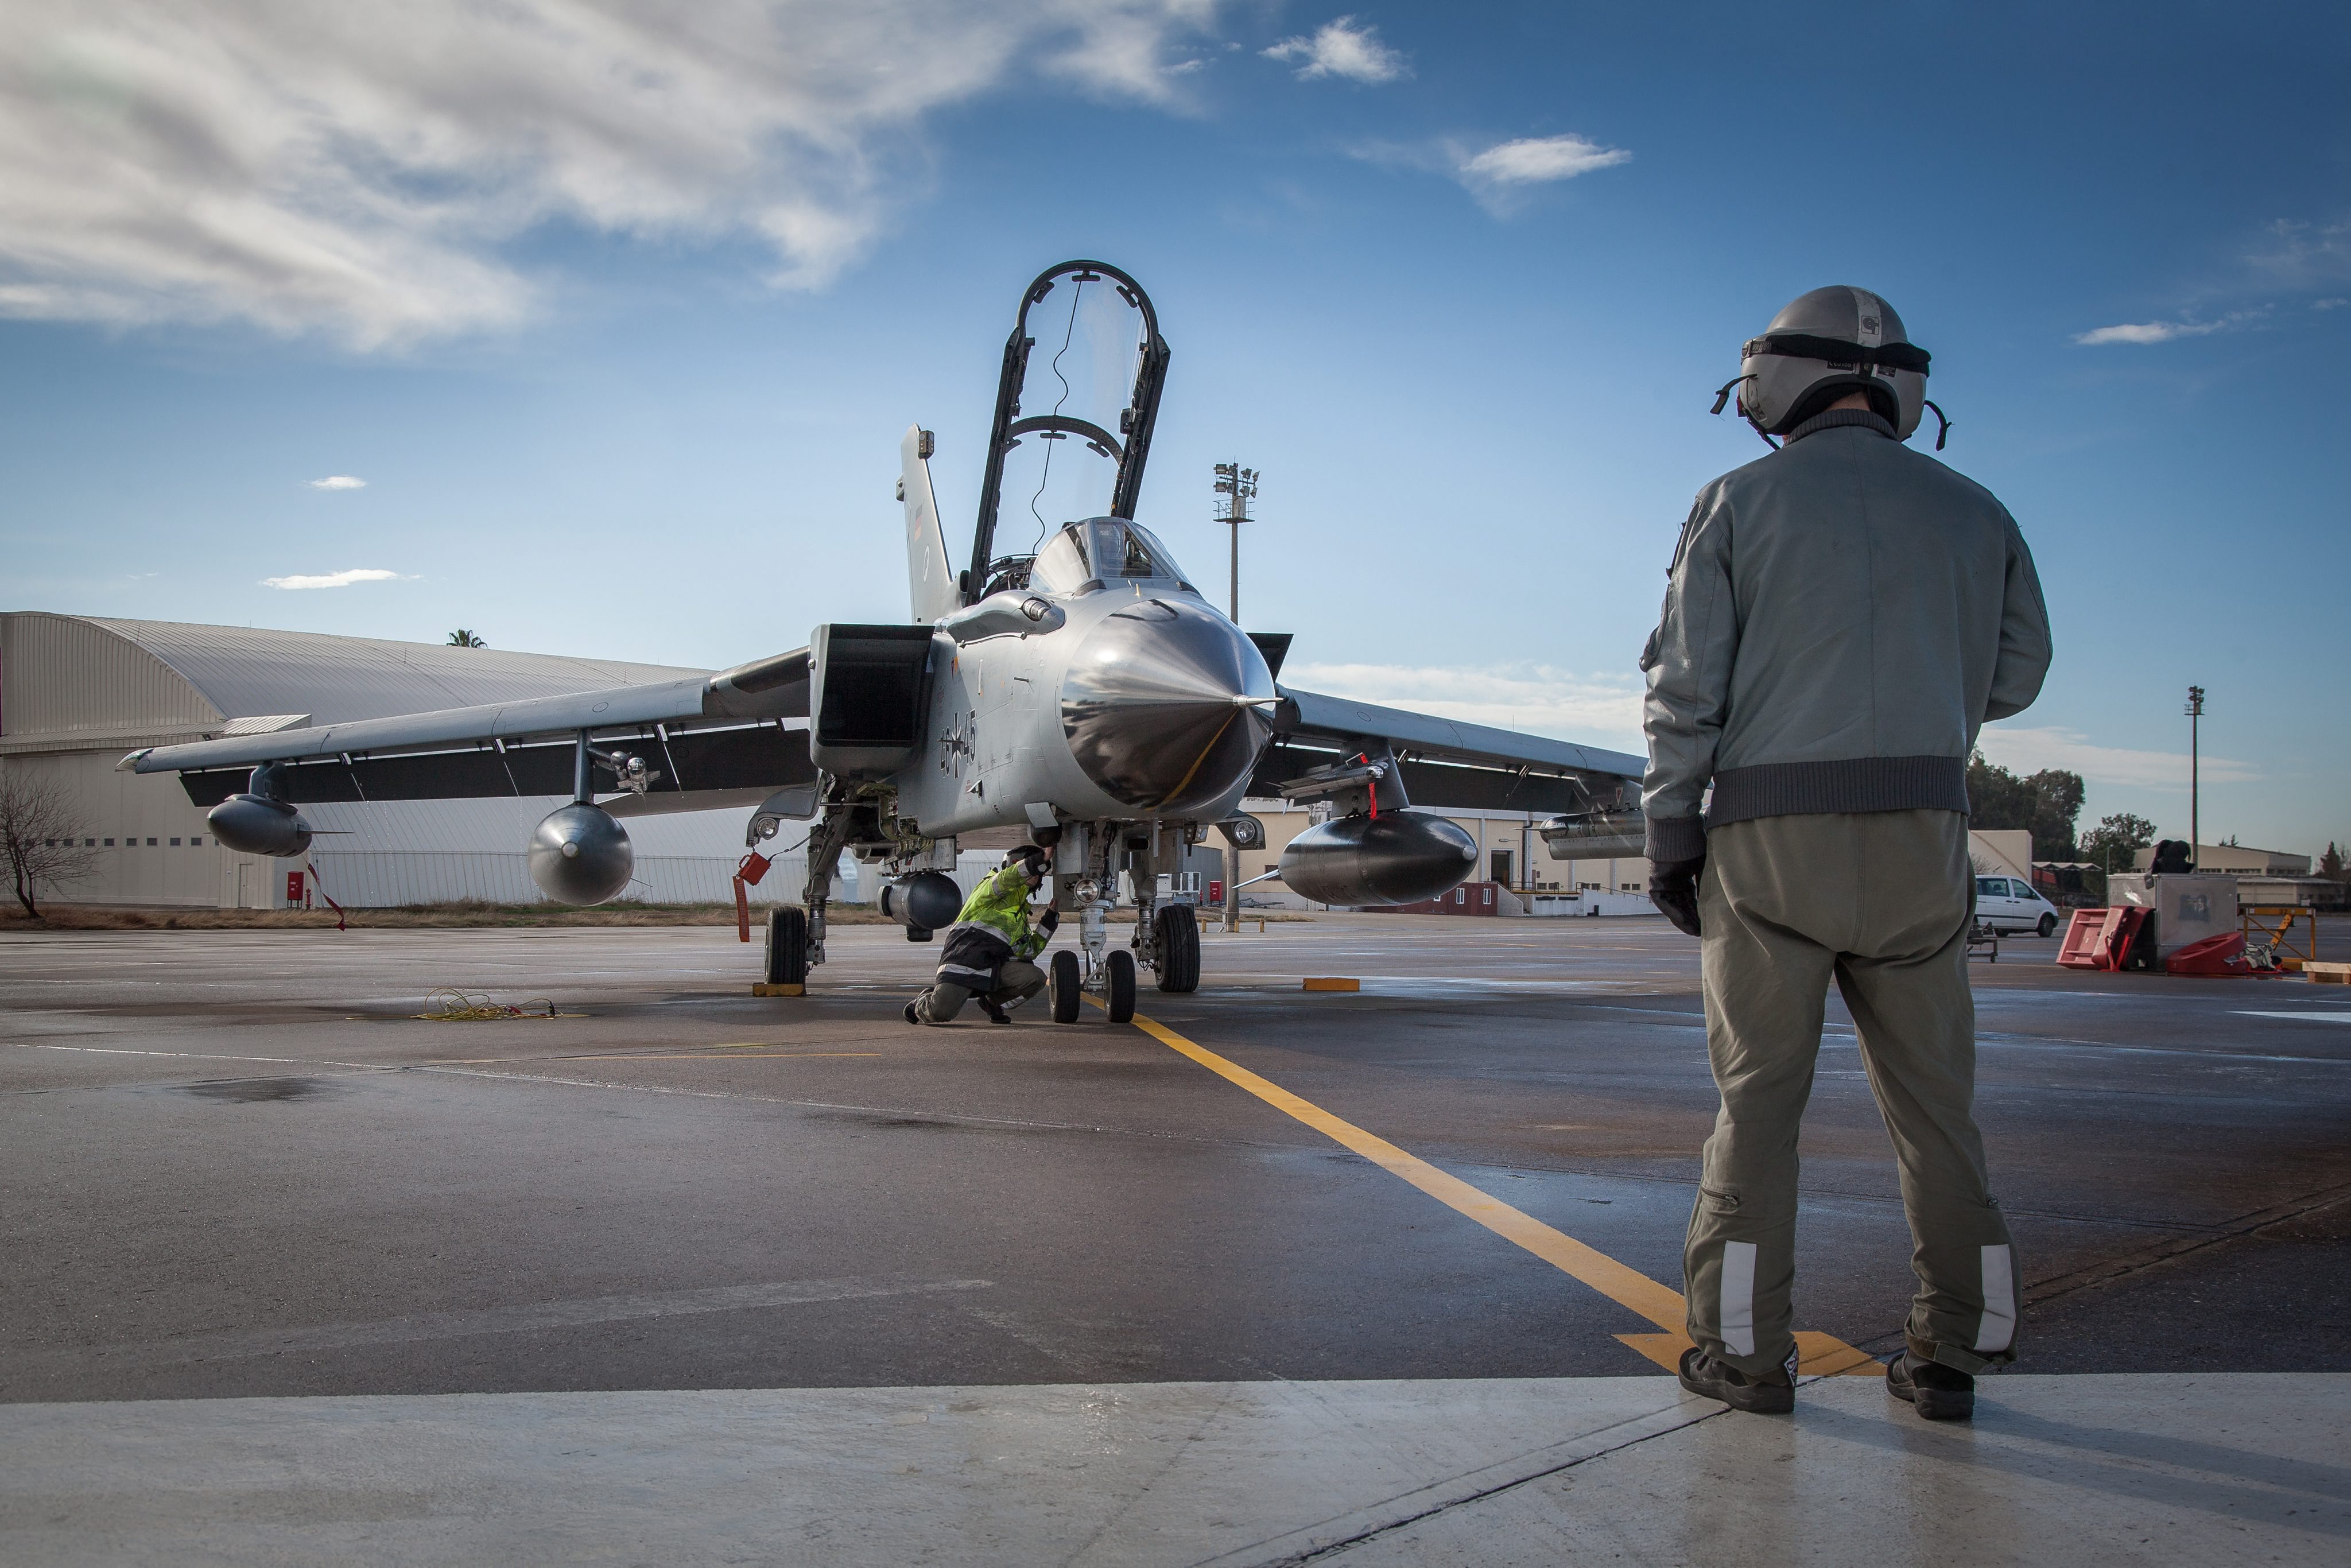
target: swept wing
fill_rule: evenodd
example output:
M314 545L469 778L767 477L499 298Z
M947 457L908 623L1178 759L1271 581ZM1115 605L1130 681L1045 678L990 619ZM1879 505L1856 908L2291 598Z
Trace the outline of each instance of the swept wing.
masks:
M632 814L755 803L773 790L814 779L806 737L810 683L808 649L799 649L711 675L190 743L134 752L119 765L143 773L179 771L192 802L210 807L243 789L251 768L276 762L280 798L291 803L567 794L572 790L575 740L583 730L598 751L642 756L653 776Z
M1260 758L1249 793L1271 798L1311 771L1387 748L1413 806L1429 809L1522 810L1552 815L1635 810L1645 759L1636 756L1277 685L1281 700L1275 717L1273 741Z

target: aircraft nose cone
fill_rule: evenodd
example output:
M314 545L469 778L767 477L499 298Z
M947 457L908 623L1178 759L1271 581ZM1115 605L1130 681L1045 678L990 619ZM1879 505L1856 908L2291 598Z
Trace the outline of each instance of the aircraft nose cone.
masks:
M1270 706L1249 701L1274 697L1272 675L1254 643L1225 619L1184 600L1137 600L1108 616L1086 636L1061 683L1061 711L1067 742L1084 772L1112 798L1138 810L1173 813L1201 809L1245 780L1270 734Z

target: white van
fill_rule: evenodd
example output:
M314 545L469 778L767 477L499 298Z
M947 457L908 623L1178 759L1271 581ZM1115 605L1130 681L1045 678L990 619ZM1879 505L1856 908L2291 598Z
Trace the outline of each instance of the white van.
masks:
M2054 932L2060 922L2060 913L2053 904L2021 879L1997 875L1977 875L1976 922L2000 934L2033 933L2045 938Z

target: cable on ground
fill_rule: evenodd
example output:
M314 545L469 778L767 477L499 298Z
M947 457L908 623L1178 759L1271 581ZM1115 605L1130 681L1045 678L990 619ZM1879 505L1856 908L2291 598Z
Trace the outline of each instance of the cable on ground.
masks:
M493 1002L486 993L469 993L447 987L433 991L426 999L426 1010L411 1017L424 1021L501 1021L512 1019L552 1019L559 1016L550 998L530 998L522 1008Z

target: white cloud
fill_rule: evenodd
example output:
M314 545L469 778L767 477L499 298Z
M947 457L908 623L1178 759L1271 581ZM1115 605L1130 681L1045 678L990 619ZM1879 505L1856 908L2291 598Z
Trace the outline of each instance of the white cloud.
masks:
M332 476L306 482L310 487L330 491L353 490L365 487L368 483L363 478L349 476Z
M1583 742L1639 748L1643 685L1638 675L1582 675L1545 665L1526 664L1480 667L1296 663L1284 666L1283 681L1307 689L1372 703L1402 706L1471 722Z
M1980 735L1980 747L1990 761L2022 774L2056 768L2077 772L2089 783L2187 791L2190 764L2188 754L2127 749L2094 745L2080 732L2060 727L2010 727L1994 726L1984 728ZM2262 777L2253 765L2205 753L2200 759L2201 779L2207 783L2248 782Z
M382 569L351 569L330 573L309 575L292 575L262 580L262 586L283 590L309 590L340 588L360 582L399 580L401 574Z
M1349 155L1371 163L1438 172L1459 183L1493 215L1505 218L1521 207L1534 188L1632 161L1630 151L1607 147L1579 135L1562 134L1541 138L1519 138L1479 147L1452 138L1419 142L1365 141L1347 149Z
M1510 185L1555 182L1631 161L1630 152L1604 147L1580 136L1566 134L1542 138L1527 138L1507 141L1461 161L1457 169L1467 183Z
M191 6L177 0L84 0L78 5L0 6L0 314L111 321L243 319L282 333L327 332L360 348L516 324L537 308L538 287L501 249L541 225L568 224L602 234L705 243L747 236L772 250L777 285L820 287L871 246L918 166L925 116L1032 74L1102 97L1173 106L1179 80L1162 56L1214 22L1220 0L662 0L619 5L601 0L407 0L402 5L331 5L292 0Z
M2116 343L2152 344L2184 337L2206 335L2221 330L2230 323L2225 321L2190 322L2174 322L2121 324L2096 329L2075 335L2073 340L2078 345L2095 346Z
M1375 26L1359 25L1353 16L1343 16L1322 26L1311 37L1287 37L1261 52L1265 57L1281 61L1303 61L1295 74L1301 80L1334 76L1366 84L1384 83L1410 75L1407 57L1380 42Z

